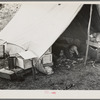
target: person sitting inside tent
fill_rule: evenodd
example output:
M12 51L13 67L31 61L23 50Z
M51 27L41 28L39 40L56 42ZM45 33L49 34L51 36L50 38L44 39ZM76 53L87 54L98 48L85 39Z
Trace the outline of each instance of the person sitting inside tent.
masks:
M65 54L68 60L69 59L75 59L79 57L78 47L77 46L73 44L74 45L71 45L65 50Z
M72 65L73 67L77 62L76 61L79 57L78 47L75 45L70 45L69 48L65 49L61 49L60 54L59 52L59 56L55 64L56 67L61 67L66 66L67 69L70 69Z

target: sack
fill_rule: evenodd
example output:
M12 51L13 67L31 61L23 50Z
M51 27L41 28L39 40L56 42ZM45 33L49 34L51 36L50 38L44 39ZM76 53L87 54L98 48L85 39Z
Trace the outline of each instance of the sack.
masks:
M41 62L41 60L37 61L35 68L36 66L37 70L45 74L49 75L53 73L54 73L51 67L47 66L45 68Z
M54 73L51 67L47 66L46 65L45 69L48 75L50 75Z

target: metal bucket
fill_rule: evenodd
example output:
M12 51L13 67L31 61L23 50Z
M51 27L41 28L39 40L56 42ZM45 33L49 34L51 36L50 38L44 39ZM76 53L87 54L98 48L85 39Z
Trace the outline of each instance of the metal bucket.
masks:
M14 69L16 66L16 57L9 57L8 59L8 63L9 69Z

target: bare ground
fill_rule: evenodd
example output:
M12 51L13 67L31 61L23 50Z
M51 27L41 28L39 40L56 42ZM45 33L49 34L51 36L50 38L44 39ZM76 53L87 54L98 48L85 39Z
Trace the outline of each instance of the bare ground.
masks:
M55 66L57 67L53 66L53 69L55 73L51 75L47 75L40 73L36 74L36 79L34 82L33 78L32 73L28 74L25 76L24 75L25 79L24 81L19 81L17 80L13 81L0 78L0 89L10 89L8 90L17 89L23 89L21 90L25 89L38 90L47 90L45 89L52 90L99 90L100 88L100 64L96 64L96 67L94 67L89 63L88 62L87 66L84 66L83 62L81 63L75 64L75 66L71 66L71 68L69 69L65 66L59 66L61 67Z

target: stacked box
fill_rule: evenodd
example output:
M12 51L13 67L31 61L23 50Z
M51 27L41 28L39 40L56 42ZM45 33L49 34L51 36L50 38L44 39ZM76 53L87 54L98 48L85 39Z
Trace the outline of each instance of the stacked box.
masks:
M32 63L31 60L25 60L21 57L17 57L16 64L16 66L18 66L22 68L23 69L28 69L32 67Z
M52 47L50 47L42 57L42 64L45 66L52 66L53 65L52 58Z
M52 66L53 65L52 58L52 48L49 48L45 54L39 59L39 63L40 61L42 65L43 64L45 66ZM32 63L31 60L25 60L21 57L17 57L16 66L18 66L22 68L23 69L28 69L32 67ZM33 62L34 64L34 61Z

